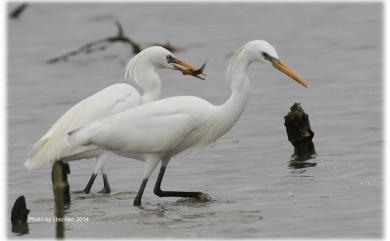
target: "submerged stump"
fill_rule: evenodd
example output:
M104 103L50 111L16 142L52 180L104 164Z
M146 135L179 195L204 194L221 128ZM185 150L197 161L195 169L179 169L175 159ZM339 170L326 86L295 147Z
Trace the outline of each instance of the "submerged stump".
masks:
M55 212L56 234L56 238L59 239L63 239L64 237L64 192L66 184L65 183L64 176L66 176L66 168L63 162L59 161L57 161L53 164L52 171L52 177L53 189L55 204Z
M28 219L28 215L30 211L28 208L27 210L25 198L23 195L17 198L15 202L11 211L12 232L22 234L27 234L29 231L27 220Z
M309 117L304 111L300 104L301 103L294 103L294 105L290 107L290 111L285 117L284 115L286 129L288 137L288 139L294 147L294 153L292 157L296 160L305 160L309 159L316 154L314 144L312 140L314 136L314 132L312 131L310 126Z

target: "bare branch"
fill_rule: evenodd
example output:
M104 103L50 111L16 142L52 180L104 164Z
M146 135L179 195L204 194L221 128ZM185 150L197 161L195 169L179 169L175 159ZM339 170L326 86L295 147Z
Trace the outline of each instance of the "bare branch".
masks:
M124 33L122 25L116 20L115 23L118 29L118 35L116 36L123 36L124 34L122 33Z
M76 50L71 51L63 54L57 57L49 59L50 60L45 61L50 64L52 63L56 63L60 61L67 61L70 57L75 56L82 53L87 54L94 52L100 51L104 50L111 45L116 42L121 42L127 44L133 51L133 55L138 53L143 50L140 45L127 36L125 36L123 28L119 21L115 21L115 24L119 32L114 36L105 38L88 43L83 45ZM178 48L169 43L161 44L157 43L153 45L161 46L173 52L180 51L184 49Z
M28 4L27 3L23 3L21 4L12 11L11 12L9 15L10 18L12 19L16 19L20 17L23 11L27 8Z

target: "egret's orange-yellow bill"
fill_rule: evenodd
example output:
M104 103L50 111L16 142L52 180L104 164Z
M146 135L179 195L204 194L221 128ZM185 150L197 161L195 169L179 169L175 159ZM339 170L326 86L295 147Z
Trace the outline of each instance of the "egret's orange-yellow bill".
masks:
M272 60L272 65L276 68L290 77L303 86L307 88L307 85L305 81L300 77L291 69L286 65L279 60L274 60L273 62Z

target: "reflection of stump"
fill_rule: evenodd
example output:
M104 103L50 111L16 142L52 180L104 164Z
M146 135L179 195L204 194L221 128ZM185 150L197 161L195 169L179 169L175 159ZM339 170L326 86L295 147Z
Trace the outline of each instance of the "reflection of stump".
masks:
M64 179L65 171L64 163L60 161L56 161L53 165L52 170L53 193L54 193L55 206L56 238L60 239L64 238L64 224L63 220L64 216L64 196L65 184Z
M291 110L285 117L285 124L289 141L291 142L294 147L294 157L301 159L307 159L314 154L316 154L313 142L312 141L314 133L311 129L308 115L304 111L302 107L301 107L299 103L295 103L290 109Z
M12 232L17 233L23 234L27 234L29 230L27 221L28 215L30 211L26 206L25 197L23 196L19 196L15 202L12 209L11 214Z

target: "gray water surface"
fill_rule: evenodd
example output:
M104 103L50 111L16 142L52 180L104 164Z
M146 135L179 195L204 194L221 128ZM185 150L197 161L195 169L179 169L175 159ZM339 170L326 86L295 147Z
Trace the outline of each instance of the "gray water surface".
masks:
M216 104L222 104L230 94L229 84L224 78L229 55L251 39L265 39L275 46L281 59L302 76L310 86L306 90L271 67L253 63L249 72L252 83L251 97L242 116L233 129L220 139L202 151L193 155L174 158L169 165L163 184L163 189L205 191L213 198L210 202L201 202L177 198L158 198L152 191L157 172L152 176L144 194L142 207L133 207L132 203L142 179L143 163L115 156L108 161L106 168L113 192L109 195L97 193L103 185L99 175L90 195L80 193L88 181L95 163L93 159L71 163L70 183L72 194L72 207L65 212L67 217L82 217L81 222L66 222L66 238L133 238L138 237L177 238L378 238L383 236L383 158L382 27L382 4L341 3L261 3L241 4L237 3L169 4L156 3L78 4L31 3L19 20L8 20L8 138L7 207L9 211L18 195L25 195L31 217L53 217L53 199L49 166L33 171L24 168L25 157L33 145L62 114L77 102L107 86L124 80L124 68L132 53L124 44L116 44L102 52L74 57L67 62L47 65L46 60L87 43L117 33L113 22L116 18L122 23L126 34L142 44L167 41L186 50L175 53L177 57L199 66L207 60L207 81L202 81L167 70L160 71L163 84L163 97L182 95L196 95ZM318 157L310 160L315 166L298 169L288 167L293 148L287 140L283 117L294 102L300 102L310 117ZM54 223L30 222L30 233L19 237L9 231L9 237L30 238L54 238ZM10 3L9 9L17 5Z

